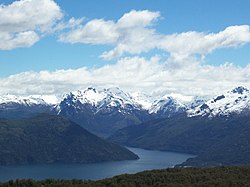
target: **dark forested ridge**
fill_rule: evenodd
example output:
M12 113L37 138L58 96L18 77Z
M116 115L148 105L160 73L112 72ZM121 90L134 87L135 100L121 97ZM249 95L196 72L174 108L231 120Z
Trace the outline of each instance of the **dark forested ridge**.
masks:
M181 152L189 153L199 155L195 158L190 159L183 165L194 166L205 166L228 165L250 165L250 116L230 116L230 118L225 118L219 117L211 119L205 118L188 118L184 117L151 121L137 126L124 128L110 137L109 140L125 145L150 149Z
M115 144L106 141L90 133L78 125L60 116L56 116L45 114L41 114L31 118L15 120L8 120L4 119L0 120L0 165L26 164L41 163L51 163L55 162L70 163L85 163L105 161L124 160L136 159L139 157L125 148Z
M215 186L226 187L241 187L250 186L250 167L220 167L216 168L174 168L170 169L158 170L146 171L135 174L127 174L116 176L115 177L97 181L68 180L59 180L49 179L41 181L27 180L18 180L0 184L0 187L63 187L129 187L157 187L161 186L168 187L173 187L177 186L184 187L200 187L207 186L211 187Z

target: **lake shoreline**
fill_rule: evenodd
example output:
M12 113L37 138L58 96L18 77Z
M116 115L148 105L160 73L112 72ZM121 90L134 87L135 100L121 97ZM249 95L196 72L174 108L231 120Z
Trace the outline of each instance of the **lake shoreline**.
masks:
M26 179L43 180L49 178L70 180L70 179L93 180L99 180L127 173L128 174L132 174L147 170L159 169L170 168L185 161L189 158L193 157L194 155L185 154L173 152L168 152L148 150L138 148L134 148L128 147L128 149L138 155L141 158L137 160L132 160L116 161L96 163L84 164L42 164L30 165L8 166L0 166L0 182L5 182L10 180L21 179Z

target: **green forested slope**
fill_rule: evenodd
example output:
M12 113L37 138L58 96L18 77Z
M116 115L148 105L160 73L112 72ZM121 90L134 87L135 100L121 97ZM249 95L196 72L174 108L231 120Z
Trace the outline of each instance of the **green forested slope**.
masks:
M182 117L178 118L166 119L144 123L140 125L128 127L120 130L109 138L109 140L125 145L150 149L181 152L194 154L198 156L185 162L184 165L201 166L230 165L250 165L250 117L246 116L230 116L230 118L220 118L220 117L211 119L197 118L190 118Z
M98 181L67 180L56 180L50 179L42 181L24 180L10 181L6 183L0 184L0 187L62 187L160 187L158 186L167 187L206 187L211 187L215 186L224 187L241 187L250 186L250 167L221 167L217 168L191 168L156 170L141 172L136 174L128 175L127 174L118 176L111 178Z
M0 120L0 165L26 164L41 163L51 163L55 162L70 163L83 163L118 160L137 159L137 156L125 148L115 144L106 141L90 133L78 125L60 116L56 116L44 114L31 118L15 120Z

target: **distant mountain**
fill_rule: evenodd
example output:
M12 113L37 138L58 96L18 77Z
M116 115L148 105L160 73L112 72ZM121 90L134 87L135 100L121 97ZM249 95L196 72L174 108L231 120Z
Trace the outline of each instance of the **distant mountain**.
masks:
M101 90L99 91L94 88L88 88L82 91L78 90L77 92L72 92L64 97L62 101L59 105L58 108L58 112L60 113L68 107L66 106L71 106L75 111L76 113L80 111L81 107L80 106L84 105L90 107L87 109L91 111L95 114L102 113L108 113L112 111L117 110L117 112L124 114L124 115L130 113L135 110L143 110L142 106L139 103L135 102L131 95L128 95L130 94L124 92L118 88L112 88Z
M205 102L201 99L197 98L189 107L185 107L177 102L173 102L173 99L171 99L159 102L164 104L155 107L156 111L167 111L166 114L171 114L172 110L177 115L163 119L157 118L154 120L150 120L139 125L124 128L119 130L108 138L110 140L124 145L151 149L173 151L197 154L198 156L187 161L183 165L203 166L220 165L241 165L250 164L250 143L250 92L247 88L241 87L237 87L232 90L217 96ZM173 103L175 107L171 110L167 109ZM176 108L182 111L178 114Z
M182 165L187 166L203 166L226 165L250 165L250 116L243 116L233 115L229 118L216 117L212 118L200 118L196 117L188 118L184 116L176 118L154 120L135 126L127 127L118 131L109 138L109 140L123 145L138 147L148 149L168 151L173 151L193 154L198 156L189 160Z
M53 113L53 108L56 104L58 99L54 96L40 96L38 95L24 96L6 95L4 96L0 96L0 118L14 118L31 117L29 116L35 115L39 113Z
M186 112L187 108L186 106L172 97L168 96L165 96L160 99L155 101L148 110L150 114L154 114L161 118L168 118L173 117Z
M211 117L220 116L228 116L232 114L242 114L247 111L248 116L250 113L248 112L250 108L250 93L248 89L243 87L238 87L226 93L219 95L195 108L191 109L187 111L187 115L190 117L197 116L205 116L211 118Z
M184 152L198 155L198 157L187 162L186 164L194 165L198 163L217 164L241 164L250 163L248 159L248 144L250 133L248 128L250 117L250 92L247 88L241 87L237 87L230 91L219 95L209 100L202 97L193 97L193 102L183 103L178 97L167 95L156 99L141 93L127 93L118 88L101 89L89 88L67 94L60 100L56 102L55 99L42 96L31 96L25 97L8 95L0 98L0 118L14 118L35 116L38 113L47 113L65 117L71 120L95 134L102 137L106 137L110 136L110 140L126 145L143 148ZM240 162L238 158L242 158Z
M82 91L73 92L66 95L57 107L58 114L64 116L81 125L88 130L94 133L104 137L111 134L117 130L127 126L134 125L141 123L141 122L149 119L148 112L138 103L134 100L130 94L124 92L118 88L113 88L101 90L99 91L93 88L88 88Z
M250 92L245 87L238 87L226 93L217 96L210 100L202 97L194 96L192 103L191 101L183 103L181 95L175 94L175 96L167 95L156 98L140 93L127 93L118 88L99 89L89 88L68 93L62 99L58 99L54 96L29 96L25 97L9 95L0 97L0 118L11 118L30 117L39 113L45 113L61 115L79 124L96 135L104 137L109 136L118 130L128 126L132 126L152 120L162 118L171 118L185 115L189 117L206 117L210 118L218 116L222 116L226 117L232 114L249 115L249 104Z
M143 93L138 92L134 92L130 94L132 98L133 102L134 102L141 106L141 108L145 110L149 110L151 107L153 103L153 102L157 99L152 96L147 95Z
M0 120L0 165L26 164L43 163L52 163L56 162L65 163L88 163L106 161L125 160L136 159L139 157L127 149L115 144L106 141L90 133L78 125L60 116L53 116L45 114L40 115L35 117L15 120Z

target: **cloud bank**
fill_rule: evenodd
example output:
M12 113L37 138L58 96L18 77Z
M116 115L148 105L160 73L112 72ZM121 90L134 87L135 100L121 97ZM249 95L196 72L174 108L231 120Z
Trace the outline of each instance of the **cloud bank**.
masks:
M99 87L110 87L117 86L127 91L134 92L142 92L156 96L164 94L172 94L177 93L186 96L212 96L231 89L234 87L241 85L248 87L250 87L250 65L243 68L241 67L237 67L231 64L226 64L218 66L207 65L185 66L181 68L172 69L169 62L161 63L159 57L154 57L147 59L140 57L127 57L120 60L116 64L110 65L106 65L100 68L93 69L83 68L72 70L60 70L51 72L47 71L35 72L26 72L10 76L6 78L0 79L0 83L1 87L0 94L6 94L8 93L21 95L38 94L56 94L61 95L68 92L79 89L83 89L90 86Z

